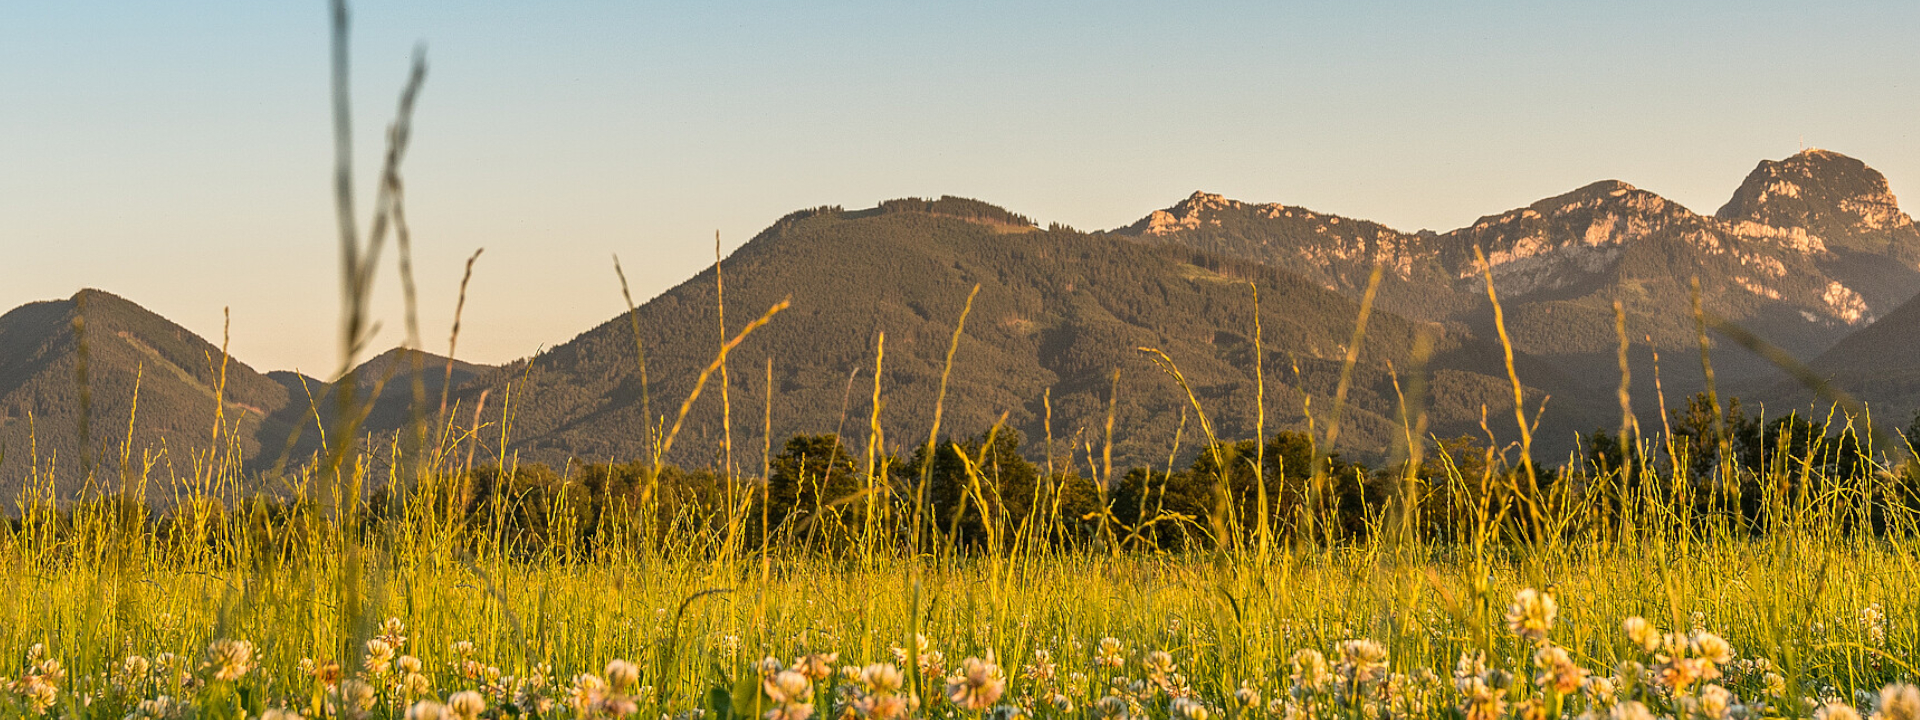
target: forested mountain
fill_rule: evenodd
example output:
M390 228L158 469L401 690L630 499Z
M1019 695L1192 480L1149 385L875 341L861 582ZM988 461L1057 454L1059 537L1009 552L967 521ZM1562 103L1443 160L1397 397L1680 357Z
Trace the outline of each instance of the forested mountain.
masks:
M154 480L190 477L196 456L204 458L215 436L216 398L224 377L224 417L228 425L222 446L252 456L260 452L259 433L284 429L284 419L278 415L290 405L287 388L236 359L224 361L221 349L181 327L120 297L96 290L83 290L70 299L30 303L0 316L0 455L0 496L14 498L34 473L53 475L63 496L80 490L91 467L100 487L116 489L122 478L124 450L127 473L138 476L146 459L155 463ZM157 499L173 489L158 483L149 486L150 496ZM134 429L131 443L126 442L130 418ZM79 367L85 359L85 385Z
M283 370L263 374L199 336L123 298L90 288L64 300L29 303L0 316L0 497L13 498L35 477L53 477L56 494L69 498L85 487L90 470L95 489L118 490L124 479L146 476L148 501L168 504L183 484L203 478L197 469L211 464L256 471L269 468L284 458L297 465L320 448L318 427L336 427L336 388L323 381ZM412 421L412 361L406 350L392 350L354 369L367 434L382 437ZM444 357L420 352L428 415L437 410L448 365ZM451 376L457 385L490 367L455 362ZM216 396L222 397L219 429L216 435ZM219 453L220 461L208 464L209 452Z
M1920 299L1915 297L1873 324L1847 337L1809 363L1811 369L1834 388L1867 402L1877 418L1893 420L1904 426L1920 406ZM1815 401L1814 392L1789 379L1775 379L1768 393L1800 402Z
M1442 234L1408 234L1377 225L1275 205L1250 205L1202 193L1119 232L1155 241L1207 249L1293 269L1356 298L1375 263L1387 270L1380 297L1385 307L1413 316L1465 325L1484 335L1491 327L1491 312L1474 249L1485 251L1516 345L1598 388L1617 382L1617 334L1612 304L1622 302L1640 377L1651 377L1651 348L1679 361L1661 366L1670 387L1690 392L1701 384L1689 280L1699 277L1706 311L1743 325L1802 359L1813 357L1920 292L1920 232L1899 208L1882 175L1856 160L1825 150L1808 150L1782 161L1762 161L1715 216L1701 215L1652 193L1613 180L1597 183ZM1743 350L1727 349L1715 354L1716 373L1731 381L1768 375L1773 368Z
M1061 228L1041 230L1004 211L967 216L894 200L865 212L823 208L789 215L742 247L722 264L729 335L789 295L793 305L731 353L728 370L735 464L758 471L768 399L767 364L771 360L773 438L838 430L863 447L873 409L875 355L884 332L880 423L889 451L908 451L927 437L950 335L974 283L981 286L957 353L945 406L943 434L969 435L987 430L1003 412L1036 457L1042 455L1050 396L1056 459L1086 467L1089 445L1100 456L1113 373L1120 371L1114 423L1115 463L1166 463L1188 399L1141 347L1160 348L1176 361L1221 437L1251 437L1256 410L1253 286L1260 291L1269 430L1304 425L1303 389L1324 432L1358 303L1284 270L1170 245L1149 245ZM469 405L487 391L496 411L512 383L513 448L525 459L549 462L647 457L647 414L668 425L721 342L713 268L653 300L533 359L503 368L460 391ZM1496 348L1473 336L1380 311L1372 318L1352 390L1341 445L1383 454L1400 431L1389 362L1410 382L1418 331L1431 332L1434 430L1445 433L1477 432L1482 403L1493 406L1496 428L1512 428L1511 394ZM669 459L702 465L723 452L722 402L717 374L693 408ZM1534 382L1565 384L1551 368L1522 355L1522 373ZM637 321L651 383L643 392L632 327ZM1190 448L1203 438L1198 418L1190 418L1182 441ZM1578 399L1556 407L1557 417L1575 417Z

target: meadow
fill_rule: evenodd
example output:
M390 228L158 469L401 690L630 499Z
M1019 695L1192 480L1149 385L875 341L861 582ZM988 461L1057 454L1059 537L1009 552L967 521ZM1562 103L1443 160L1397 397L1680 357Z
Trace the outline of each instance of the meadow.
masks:
M414 431L359 442L350 378L327 451L261 487L219 421L206 449L169 465L123 462L120 476L91 478L81 497L58 497L53 476L31 477L0 534L0 716L40 718L656 718L675 720L887 720L906 717L1227 720L1331 718L1861 718L1920 720L1914 658L1920 654L1920 513L1910 456L1882 439L1861 451L1865 417L1844 408L1815 433L1764 434L1753 459L1736 453L1720 419L1709 437L1646 432L1626 413L1609 454L1536 468L1518 377L1513 378L1519 442L1465 451L1426 436L1417 406L1403 406L1404 440L1385 470L1354 474L1331 459L1340 406L1296 436L1217 438L1192 393L1195 501L1148 510L1149 470L1128 514L1116 504L1126 482L1086 453L1087 477L1047 466L1015 513L992 432L973 444L944 438L938 402L922 450L948 457L946 495L932 498L936 461L895 469L878 434L845 442L867 454L841 471L800 462L779 496L770 461L687 472L661 464L699 390L650 439L655 452L622 470L571 466L526 482L511 455L474 459L471 438L510 426L461 426L459 409L417 416ZM344 4L335 2L334 66L347 359L371 339L367 300L383 242L396 241L409 307L413 302L399 166L425 65L416 64L393 127L369 231L359 233L352 204ZM725 378L727 353L781 309L777 306L721 347L708 373ZM1284 437L1304 438L1305 471L1271 455ZM1363 303L1350 347L1361 346L1369 304ZM1159 356L1168 375L1184 386L1175 357ZM147 502L156 484L172 503Z

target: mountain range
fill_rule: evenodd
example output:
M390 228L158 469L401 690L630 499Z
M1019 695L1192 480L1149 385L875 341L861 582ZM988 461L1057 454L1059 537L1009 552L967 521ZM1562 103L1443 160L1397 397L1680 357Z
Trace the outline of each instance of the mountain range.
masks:
M1574 434L1619 423L1616 300L1624 307L1637 413L1653 418L1654 352L1669 404L1703 387L1691 283L1697 277L1703 307L1766 338L1880 409L1902 416L1920 401L1920 366L1910 351L1920 323L1920 235L1877 171L1841 154L1814 149L1756 166L1718 211L1708 216L1619 181L1598 182L1443 233L1413 232L1293 206L1245 203L1202 191L1125 227L1098 233L1048 226L984 202L955 198L890 200L870 209L816 208L787 215L707 271L541 355L493 368L419 354L426 408L414 406L413 358L394 350L355 369L361 391L385 378L364 429L378 437L439 411L443 386L451 407L509 427L505 451L538 463L645 458L650 428L669 424L722 341L782 298L792 305L729 354L724 414L717 376L692 407L668 461L697 465L726 462L755 473L768 436L839 431L860 447L872 430L875 366L879 365L879 429L890 452L910 450L927 437L950 338L972 288L978 286L943 404L943 434L975 435L1004 418L1031 454L1092 472L1103 452L1110 405L1115 463L1158 464L1193 451L1207 426L1222 438L1252 436L1263 386L1268 432L1313 424L1325 434L1369 275L1380 265L1383 275L1340 420L1342 449L1365 458L1403 442L1402 397L1427 409L1435 435L1476 434L1515 439L1511 388L1484 280L1490 273L1529 406L1540 418L1537 449L1548 458L1574 449ZM27 304L0 317L0 491L15 491L29 474L55 464L62 492L77 491L82 464L116 477L123 447L167 450L161 459L179 467L214 438L216 394L224 399L222 445L256 471L312 456L331 417L333 383L227 361L213 344L123 299L92 289L65 300ZM1718 381L1757 402L1804 403L1811 399L1758 357L1727 344L1711 354ZM1143 347L1166 352L1186 380L1184 388ZM125 444L136 376L140 387L132 443ZM724 279L726 322L722 328L716 273ZM1207 414L1205 425L1191 412L1188 388ZM87 366L86 403L76 381ZM89 415L85 453L78 426Z

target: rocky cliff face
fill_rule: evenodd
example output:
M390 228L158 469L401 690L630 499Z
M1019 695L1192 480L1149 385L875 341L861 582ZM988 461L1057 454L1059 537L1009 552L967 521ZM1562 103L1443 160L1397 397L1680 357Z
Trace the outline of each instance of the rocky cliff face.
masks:
M1920 237L1911 218L1900 209L1883 176L1860 161L1831 151L1810 149L1780 161L1761 161L1715 216L1751 233L1799 239L1806 246L1910 255L1920 248Z
M1483 326L1491 321L1476 249L1483 252L1518 341L1528 350L1548 356L1609 354L1616 343L1611 306L1617 298L1627 307L1630 335L1661 349L1693 346L1690 281L1699 277L1707 310L1746 325L1800 356L1809 358L1920 293L1920 231L1899 207L1883 176L1857 160L1830 151L1810 150L1783 160L1761 162L1716 215L1701 215L1664 197L1618 181L1602 181L1516 209L1482 218L1470 226L1442 234L1401 232L1375 223L1276 204L1249 204L1201 192L1117 232L1156 242L1181 244L1280 266L1355 296L1376 263L1387 272L1381 295L1382 306L1416 318Z

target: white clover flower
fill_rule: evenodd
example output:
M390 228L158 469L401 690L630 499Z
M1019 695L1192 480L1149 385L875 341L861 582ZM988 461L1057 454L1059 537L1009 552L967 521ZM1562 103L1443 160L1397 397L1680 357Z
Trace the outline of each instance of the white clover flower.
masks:
M1729 642L1714 633L1703 631L1696 631L1690 639L1692 646L1698 655L1717 665L1726 665L1734 659L1734 652Z
M1294 687L1302 691L1318 693L1324 691L1331 681L1331 674L1324 656L1316 650L1308 648L1296 651L1291 657L1289 662L1292 670L1291 679Z
M1098 665L1116 669L1124 666L1126 653L1124 643L1117 638L1105 637L1099 640L1096 659Z
M989 708L1001 697L1006 687L1000 667L989 659L969 657L962 661L959 675L948 682L946 689L946 698L957 706L970 711L981 711Z
M1341 659L1338 668L1339 673L1351 682L1364 684L1371 683L1384 679L1386 673L1388 653L1384 646L1374 640L1362 638L1343 641L1338 646Z
M475 720L487 707L486 699L479 693L471 690L456 693L448 698L447 708L458 720Z
M1618 703L1609 710L1608 716L1610 720L1655 720L1654 714L1644 704L1630 700Z
M1544 645L1535 653L1534 663L1541 670L1536 682L1541 688L1549 688L1562 695L1573 693L1580 689L1589 674L1587 670L1576 664L1564 648L1551 645Z
M1505 712L1505 698L1503 693L1492 687L1479 675L1462 680L1460 711L1467 720L1500 720Z
M1879 696L1879 711L1878 716L1884 720L1920 720L1920 689L1913 685L1904 683L1894 683L1884 687Z
M1829 701L1816 710L1812 716L1813 720L1861 720L1859 713L1854 708L1837 701Z
M614 659L608 663L604 670L604 675L612 692L622 694L630 692L639 680L639 668L632 663L623 659Z
M1639 616L1633 616L1626 619L1623 624L1623 628L1630 641L1645 651L1652 652L1660 647L1662 642L1662 634L1652 623Z
M875 694L889 694L897 692L904 687L905 679L904 674L894 665L890 663L875 663L867 666L859 673L860 682L866 687L867 692Z
M1514 600L1505 617L1509 630L1516 635L1536 642L1545 640L1557 616L1557 605L1550 595L1531 588L1524 588L1515 593Z
M1248 682L1243 681L1239 688L1233 695L1236 709L1242 712L1252 711L1260 706L1261 702L1260 692Z
M422 700L409 707L404 716L405 720L452 720L453 717L446 706L436 701L428 700Z
M1731 692L1724 687L1716 684L1709 684L1701 689L1697 701L1697 707L1700 714L1709 720L1728 720L1734 703L1734 699Z
M1092 716L1098 720L1129 720L1131 707L1125 699L1117 696L1108 695L1097 701L1092 708Z
M1172 700L1170 706L1170 713L1175 720L1208 720L1209 712L1204 705L1194 700L1183 697L1177 697Z

